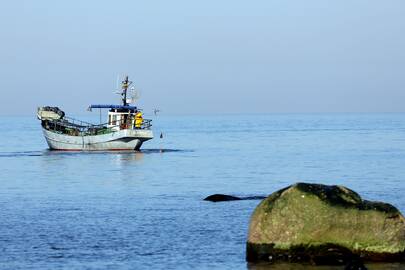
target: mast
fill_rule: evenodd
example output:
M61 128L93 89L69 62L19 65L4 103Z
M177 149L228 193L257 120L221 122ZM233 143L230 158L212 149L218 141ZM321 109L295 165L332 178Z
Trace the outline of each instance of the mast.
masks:
M123 96L122 101L123 101L123 105L126 106L128 105L127 100L127 92L128 88L132 83L133 82L128 80L128 76L126 76L124 81L122 81L122 87L123 91L121 95Z

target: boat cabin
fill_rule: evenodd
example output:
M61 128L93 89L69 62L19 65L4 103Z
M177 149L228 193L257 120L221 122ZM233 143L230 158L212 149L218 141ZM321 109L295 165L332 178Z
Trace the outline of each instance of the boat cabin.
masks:
M108 119L107 126L108 128L112 128L114 130L127 129L131 124L133 125L135 114L136 112L133 111L121 112L115 109L116 110L110 110L108 113Z
M123 105L90 105L90 109L96 108L103 109L109 109L108 114L107 128L111 128L113 130L132 129L136 128L135 123L136 125L136 119L135 121L136 116L140 111L135 106ZM143 118L142 121L143 123Z

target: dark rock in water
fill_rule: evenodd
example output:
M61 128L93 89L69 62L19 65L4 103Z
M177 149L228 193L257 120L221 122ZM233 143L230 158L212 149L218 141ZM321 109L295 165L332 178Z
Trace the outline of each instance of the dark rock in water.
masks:
M334 264L345 265L360 258L364 261L405 261L405 220L401 213L393 206L389 204L363 200L356 192L341 186L330 186L314 184L299 183L276 192L269 196L258 205L251 218L247 246L246 259L251 262L264 260L265 261L309 262L313 264Z
M214 194L209 196L204 199L205 201L218 202L229 201L242 200L239 198L234 196L221 194Z
M255 196L241 197L237 197L229 195L219 194L215 194L209 196L204 199L205 201L218 202L230 201L241 200L262 200L266 198L267 197L261 196Z

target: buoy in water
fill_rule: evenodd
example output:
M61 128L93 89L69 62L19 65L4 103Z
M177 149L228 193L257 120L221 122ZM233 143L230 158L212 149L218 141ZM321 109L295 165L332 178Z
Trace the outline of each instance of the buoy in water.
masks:
M160 153L163 153L163 149L162 142L161 140L160 147ZM163 132L161 132L160 137L160 139L163 139Z

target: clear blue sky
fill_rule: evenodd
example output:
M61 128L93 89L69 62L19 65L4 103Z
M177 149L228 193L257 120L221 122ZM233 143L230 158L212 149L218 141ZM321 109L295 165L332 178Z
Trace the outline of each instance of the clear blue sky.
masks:
M34 114L37 105L57 105L69 112L80 113L91 103L115 103L119 98L113 94L118 74L128 73L142 92L141 106L148 110L157 107L168 113L306 112L390 112L405 111L405 0L314 0L240 1L232 0L176 1L54 1L15 0L2 2L0 13L0 81L1 101L0 114L14 112L20 114Z

